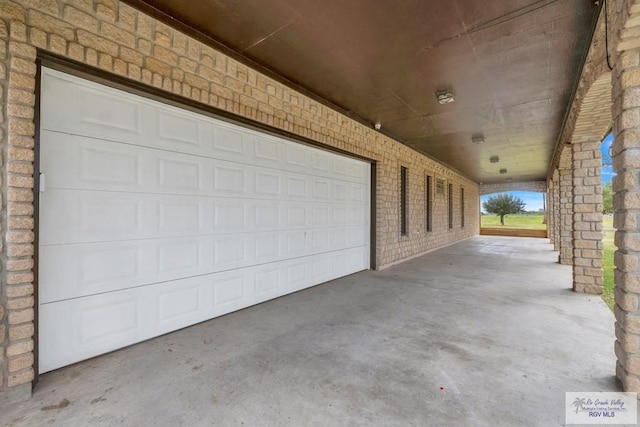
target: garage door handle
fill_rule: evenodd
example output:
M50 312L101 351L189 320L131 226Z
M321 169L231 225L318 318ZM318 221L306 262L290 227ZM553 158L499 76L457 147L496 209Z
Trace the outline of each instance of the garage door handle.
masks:
M45 189L45 175L44 173L40 173L39 176L39 189L40 193L44 193Z

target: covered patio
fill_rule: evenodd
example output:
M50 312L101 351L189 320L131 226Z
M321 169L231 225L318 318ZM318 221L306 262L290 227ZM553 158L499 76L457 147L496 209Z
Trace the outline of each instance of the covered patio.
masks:
M571 292L572 267L557 263L557 254L546 239L477 236L382 271L365 271L212 320L40 376L33 398L2 410L0 424L10 426L45 425L343 425L562 425L564 421L564 393L568 391L618 391L614 375L615 358L611 344L614 340L613 315L598 295Z

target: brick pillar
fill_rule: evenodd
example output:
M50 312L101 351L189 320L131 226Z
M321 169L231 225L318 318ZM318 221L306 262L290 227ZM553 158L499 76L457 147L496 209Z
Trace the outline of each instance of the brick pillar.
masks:
M7 328L6 301L6 292L1 270L0 273L0 391L4 389L7 376L6 366ZM6 73L7 61L7 54L8 28L4 21L0 19L0 106L4 105L6 101L7 77ZM4 151L3 147L6 145L7 126L4 112L4 108L0 107L0 138L0 150ZM0 393L0 407L4 400L2 393ZM0 220L0 234L2 231L2 223ZM0 190L2 182L4 175L0 179ZM0 199L4 198L0 191ZM3 245L0 241L0 249Z
M573 265L573 192L573 178L571 158L571 146L565 146L561 158L559 170L559 198L560 208L559 233L560 247L559 262L562 264Z
M560 206L559 197L559 177L557 169L555 169L550 181L552 183L551 187L550 198L551 202L550 206L550 215L551 219L549 227L550 242L553 244L555 252L560 250L559 225L560 220L559 213Z
M560 180L559 173L558 169L555 169L552 177L554 184L554 192L553 196L554 200L554 209L553 213L554 217L554 250L559 251L560 249Z
M547 198L546 209L545 215L547 223L547 234L551 244L555 244L555 236L553 232L554 228L554 219L555 221L554 212L554 206L555 202L553 197L554 189L555 184L552 179L548 179L546 197Z
M613 181L614 199L614 225L616 229L615 243L618 249L615 254L615 298L616 336L615 351L617 358L616 375L621 382L625 391L640 392L640 311L639 307L640 291L640 102L638 95L640 91L640 50L623 51L615 62L612 78L613 82L613 101L614 133L615 137L612 150L614 170L617 174Z
M578 142L574 141L572 145L573 169L573 290L579 292L601 294L603 286L603 275L602 264L603 254L602 211L601 161L600 141Z
M9 27L9 48L6 60L7 68L0 68L9 75L5 82L6 98L5 102L7 131L0 140L0 145L3 155L3 175L0 186L3 202L3 212L2 227L4 231L3 266L0 305L4 305L4 320L0 312L0 328L5 335L0 345L3 351L0 355L0 378L4 377L0 386L0 403L16 399L20 400L31 394L31 382L34 377L34 320L33 251L34 232L33 209L34 111L36 78L36 48L25 44L27 29L21 21L11 21Z

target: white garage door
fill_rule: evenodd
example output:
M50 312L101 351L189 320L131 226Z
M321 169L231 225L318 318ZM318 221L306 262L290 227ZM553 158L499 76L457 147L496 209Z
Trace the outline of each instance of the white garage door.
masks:
M48 69L42 69L40 229L39 240L39 372L44 372L367 268L369 264L370 164L257 132Z

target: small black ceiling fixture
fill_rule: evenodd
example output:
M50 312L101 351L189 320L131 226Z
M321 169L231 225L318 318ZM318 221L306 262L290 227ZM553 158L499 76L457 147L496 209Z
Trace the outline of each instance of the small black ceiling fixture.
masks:
M507 173L507 169L504 168L499 170L500 174L505 174Z
M485 139L483 134L482 133L478 133L472 135L471 139L473 143L478 144L484 143Z
M492 156L491 156L489 160L490 160L491 163L498 163L500 159L499 160L499 156L494 155Z

